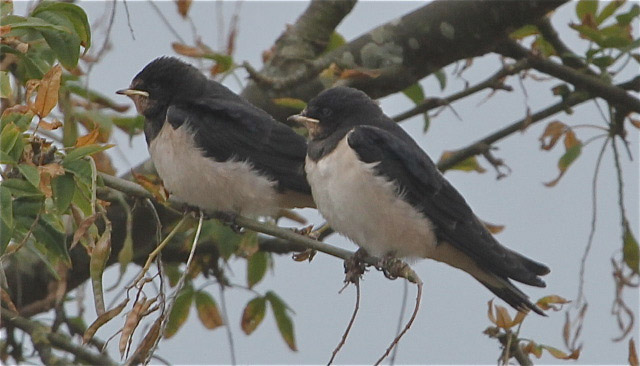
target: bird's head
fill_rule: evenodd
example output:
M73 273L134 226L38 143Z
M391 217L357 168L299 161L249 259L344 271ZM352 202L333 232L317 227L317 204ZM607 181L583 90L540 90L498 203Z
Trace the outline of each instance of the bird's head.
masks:
M129 88L117 91L116 93L130 97L133 101L138 112L147 117L154 115L163 111L172 103L183 99L187 100L200 94L206 85L206 77L196 68L174 57L160 57L151 62L135 76Z
M373 124L382 113L377 103L363 92L359 90L352 88L340 86L325 90L321 93L309 101L306 107L300 114L296 115L290 116L288 120L302 124L306 126L309 132L309 136L310 140L321 140L327 137L337 130L349 129L359 125Z

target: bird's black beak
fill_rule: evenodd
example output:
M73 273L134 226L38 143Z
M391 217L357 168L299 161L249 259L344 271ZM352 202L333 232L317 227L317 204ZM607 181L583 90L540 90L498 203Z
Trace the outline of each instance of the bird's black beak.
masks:
M149 93L145 91L133 89L124 89L116 91L116 94L125 95L129 97L136 96L149 97Z

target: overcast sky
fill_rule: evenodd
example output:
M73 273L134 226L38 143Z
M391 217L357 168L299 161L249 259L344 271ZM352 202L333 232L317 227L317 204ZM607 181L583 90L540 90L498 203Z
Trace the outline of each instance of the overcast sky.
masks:
M548 122L557 119L570 124L606 124L592 103L576 108L574 115L559 114L497 144L496 156L505 160L512 174L498 181L490 165L480 159L487 172L483 174L450 171L445 176L456 186L481 219L506 226L496 238L507 246L551 267L546 289L519 286L534 299L554 293L572 300L577 295L579 264L588 237L591 219L591 182L602 139L590 144L555 188L546 188L542 183L557 177L557 160L563 153L561 145L549 153L540 150L538 138ZM320 252L311 263L297 263L286 256L276 257L274 270L255 290L262 292L273 290L295 311L294 320L298 353L291 352L281 340L270 312L252 336L244 336L239 327L243 307L254 294L241 290L227 291L227 306L238 363L326 364L346 327L354 306L354 287L339 294L343 278L343 263ZM421 310L412 328L400 342L397 364L494 364L499 354L498 342L481 333L489 324L486 304L493 295L465 273L427 259L412 265L425 284ZM579 364L626 364L628 342L614 343L610 340L620 334L610 313L614 292L610 256L620 256L621 234L613 156L610 149L605 153L598 183L598 218L593 247L587 261L585 289L589 307L582 338L584 345ZM523 117L528 106L534 112L558 100L548 90L559 82L525 82L528 98L523 95L521 84L514 78L507 80L515 92L501 92L486 101L487 91L453 105L461 120L448 110L433 119L428 134L423 134L421 116L401 124L436 161L444 150L459 149ZM130 33L123 3L118 3L111 39L112 49L92 71L90 86L125 103L129 101L114 95L115 90L127 87L135 74L154 57L174 54L169 44L177 40L147 2L128 1L128 5L135 41ZM240 6L235 60L261 67L261 54L306 7L305 2L225 2L221 5L206 1L193 3L190 14L204 43L220 49L218 29L221 17L227 25L236 7ZM336 363L371 364L382 354L395 335L403 294L403 281L390 281L374 270L364 275L360 310L355 325ZM173 338L160 344L158 354L174 364L230 363L230 353L225 329L206 331L192 311L187 325ZM360 2L337 29L348 41L374 27L424 5L419 2ZM433 76L422 81L427 96L445 96L462 89L466 80L473 84L501 68L495 55L475 59L472 67L457 79L447 67L447 88L441 92ZM549 312L547 319L531 314L522 327L520 336L563 349L564 312ZM638 238L638 130L628 130L634 162L623 155L626 210L634 233ZM124 135L118 135L122 153L112 154L121 173L149 158L143 137L136 137L130 146ZM551 19L565 41L580 53L587 45L568 30L567 23L575 19L573 2L562 6ZM173 2L158 2L158 6L184 40L191 45L193 38L190 25L178 16ZM411 102L400 94L381 99L381 107L390 116L411 108ZM103 2L81 2L93 23L109 13L111 4ZM245 284L245 260L231 260L229 276L234 283ZM355 245L334 234L326 242L355 251ZM121 326L116 319L97 333L104 340ZM101 47L106 18L94 33L93 47ZM638 309L638 291L627 291L626 299L631 308ZM313 209L300 212L314 224L323 221ZM638 68L632 61L618 81L628 80ZM577 135L583 141L600 132L578 128ZM113 268L105 278L105 289L115 281L117 269ZM236 91L242 90L235 78L228 78L224 84ZM412 285L408 295L410 310L416 293ZM561 363L546 355L538 363ZM217 286L210 285L211 294L220 302ZM242 83L246 74L239 72Z

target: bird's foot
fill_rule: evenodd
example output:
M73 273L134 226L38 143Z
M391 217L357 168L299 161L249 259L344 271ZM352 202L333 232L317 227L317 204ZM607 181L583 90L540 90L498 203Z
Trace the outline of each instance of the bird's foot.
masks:
M364 249L360 248L349 258L344 261L345 275L345 279L344 281L346 284L351 283L357 284L362 276L366 270L366 265L363 259L369 255Z
M399 277L405 277L405 273L408 266L405 262L395 257L393 253L388 253L383 257L382 257L376 266L376 269L381 270L386 278L393 280L397 279Z
M243 233L243 228L235 222L238 215L237 213L230 211L217 211L214 217L220 221L225 224L233 231L238 234Z
M299 229L297 228L293 228L293 230L295 233L300 235L309 237L315 240L318 238L311 235L314 233L313 229L314 225L310 225Z
M298 253L293 253L292 258L296 261L300 262L308 260L310 263L318 251L314 250L316 249L307 249L303 251Z

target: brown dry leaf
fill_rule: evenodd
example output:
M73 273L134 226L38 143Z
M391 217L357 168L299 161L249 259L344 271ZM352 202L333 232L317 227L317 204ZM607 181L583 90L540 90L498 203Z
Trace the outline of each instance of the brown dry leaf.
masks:
M154 345L156 341L160 335L160 331L162 323L164 318L161 314L153 324L150 329L146 334L131 358L130 362L125 363L130 364L142 363L147 359L147 355Z
M116 171L109 156L106 152L102 151L91 155L96 165L96 169L101 172L111 175L115 175Z
M383 73L379 70L367 69L346 69L341 72L339 79L343 79L366 78L375 78L381 75Z
M640 120L636 119L629 118L630 121L633 126L639 129L640 129Z
M33 92L37 89L41 82L41 80L33 79L26 81L25 88L26 88L25 95L25 99L30 106L30 110L31 108L31 99Z
M121 331L121 334L119 342L119 349L121 357L123 357L130 339L142 318L146 302L146 298L143 297L138 301L134 304L132 310L128 313L126 318L125 323Z
M58 129L58 128L63 126L63 123L57 119L56 120L55 118L53 122L48 122L42 119L41 119L38 124L38 128L41 129L49 131Z
M576 145L581 144L580 139L579 141L573 131L574 130L568 129L565 134L564 143L565 147L567 150Z
M78 137L74 146L75 148L94 144L98 141L98 138L100 134L99 128L96 128L92 130L92 131L85 135Z
M629 352L628 361L630 366L639 366L639 361L637 353L635 347L634 340L632 337L629 341Z
M3 117L13 113L18 114L24 114L28 113L30 110L29 106L23 105L15 105L5 109L2 114Z
M96 213L84 219L78 226L78 228L75 232L73 238L70 248L70 249L74 248L77 243L81 239L86 235L88 230L98 217L98 214Z
M167 192L162 184L158 184L154 183L151 179L144 175L136 173L132 171L132 174L137 183L144 187L147 190L154 196L154 198L160 202L165 202L168 198Z
M188 15L189 10L192 2L192 0L176 0L176 4L178 9L178 13L185 19Z
M44 193L47 198L53 197L52 196L51 179L57 176L64 175L65 171L63 167L59 164L55 163L51 163L46 165L37 167L39 171L40 175L39 189Z
M523 348L523 352L527 354L532 354L537 358L539 359L542 355L542 348L540 347L532 341L531 341Z
M544 150L550 150L555 145L558 140L562 135L564 133L567 126L563 123L557 120L549 123L545 129L542 135L539 139L541 143L541 148ZM550 138L548 142L544 142L546 138Z
M83 336L83 344L86 344L95 334L99 328L107 322L112 319L119 314L126 306L129 300L127 297L119 305L112 309L102 314L88 327Z
M205 51L199 48L191 46L188 46L177 42L173 42L172 45L173 50L177 53L185 56L199 58L199 57L203 57L205 55Z
M0 26L0 36L3 36L11 31L11 25L2 25L4 26Z
M484 225L491 234L497 234L503 231L505 227L504 225L499 225L490 223L482 220L483 225Z
M50 69L43 77L38 88L38 93L35 101L32 107L33 111L41 118L45 118L58 103L58 94L62 71L62 67L58 64Z

